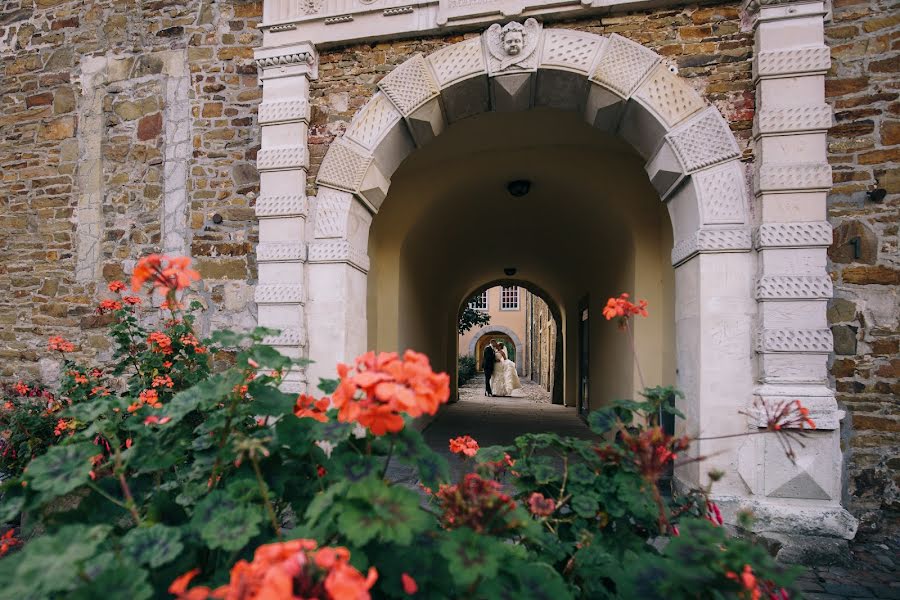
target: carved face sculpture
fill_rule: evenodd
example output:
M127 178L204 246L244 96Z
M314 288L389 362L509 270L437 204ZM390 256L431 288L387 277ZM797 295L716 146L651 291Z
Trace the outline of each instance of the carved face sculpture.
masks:
M502 38L502 45L504 50L508 55L513 56L517 55L521 52L525 45L524 32L519 30L510 30L505 32Z

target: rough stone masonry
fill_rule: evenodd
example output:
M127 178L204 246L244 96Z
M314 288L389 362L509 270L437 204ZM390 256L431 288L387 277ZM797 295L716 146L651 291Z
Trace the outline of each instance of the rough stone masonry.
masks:
M257 275L253 249L258 234L252 206L259 187L255 161L260 139L256 113L261 93L252 56L260 41L262 3L206 0L142 2L137 5L113 1L0 0L0 360L0 377L53 382L58 365L44 350L48 335L59 334L78 342L80 358L103 357L109 350L103 333L105 320L93 311L109 280L124 277L137 258L150 252L190 253L204 278L198 297L212 309L203 326L249 326L256 321L251 289ZM836 290L829 314L836 343L832 371L840 401L847 411L844 428L849 508L872 530L900 509L900 349L900 257L898 251L900 176L900 17L888 0L835 0L826 32L833 59L826 90L836 118L828 139L835 186L829 201L829 217L835 228L829 263ZM696 5L547 24L608 35L615 32L652 48L678 66L680 74L724 113L749 161L753 160L752 120L755 108L751 72L752 36L741 27L741 7L735 3ZM310 189L327 146L375 91L378 80L416 52L429 53L466 36L452 35L332 48L321 52L318 81L313 82L310 133ZM867 192L880 188L888 192L882 201L873 203Z

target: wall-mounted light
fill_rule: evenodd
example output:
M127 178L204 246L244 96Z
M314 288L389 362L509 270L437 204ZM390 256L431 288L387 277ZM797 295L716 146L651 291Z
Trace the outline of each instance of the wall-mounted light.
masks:
M527 194L530 190L531 182L527 180L515 180L507 183L507 191L514 197L521 197Z
M517 273L517 269L512 267L506 267L508 268L504 268L504 274L509 277L513 276Z

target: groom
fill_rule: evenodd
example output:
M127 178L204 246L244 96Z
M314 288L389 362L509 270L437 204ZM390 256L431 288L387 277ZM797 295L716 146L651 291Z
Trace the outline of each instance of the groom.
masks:
M493 374L495 366L497 360L494 345L496 343L493 339L489 345L485 348L483 358L482 366L485 377L485 396L493 396L491 385L491 378Z

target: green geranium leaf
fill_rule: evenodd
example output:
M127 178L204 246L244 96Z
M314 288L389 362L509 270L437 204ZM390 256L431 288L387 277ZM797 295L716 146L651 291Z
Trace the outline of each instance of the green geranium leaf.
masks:
M84 563L95 553L112 529L110 526L96 526L73 525L62 528L54 535L37 537L24 546L14 580L10 581L11 586L4 588L3 597L15 598L30 597L48 597L54 592L64 592L74 589L80 582L79 573Z
M311 437L316 440L327 441L337 445L346 440L350 437L353 427L351 424L334 421L320 422L310 419L312 432Z
M19 493L14 495L14 492L8 491L3 494L0 503L0 523L8 523L14 520L21 512L25 504L25 497Z
M253 399L252 406L253 413L257 415L278 416L292 414L296 401L296 395L287 394L281 391L272 385L262 383L255 381L248 386L248 392Z
M249 366L248 360L254 360L260 369L277 370L286 369L290 367L293 360L283 355L272 347L267 345L254 345L241 354L238 364Z
M411 490L397 486L389 486L378 479L369 479L352 485L345 497L355 502L346 504L338 520L340 531L354 544L363 545L374 538L386 543L409 544L415 535L423 531L428 527L430 519L419 506L419 496Z
M522 461L521 466L518 462L515 469L524 475L528 474L538 485L543 485L559 479L560 469L556 466L551 458L546 456L535 456Z
M210 548L221 548L228 551L236 551L242 549L254 537L259 534L262 517L261 511L258 507L245 505L236 501L223 491L217 490L207 495L198 505L192 518L192 524Z
M89 442L68 445L51 447L45 454L33 460L28 467L26 480L33 489L44 493L45 499L49 500L66 494L85 484L88 480L92 467L90 458L99 453L98 448Z
M518 599L551 600L564 600L574 598L572 592L559 573L546 563L528 563L518 566L515 573L517 577L519 586L519 594L514 596Z
M122 539L123 549L138 563L155 569L175 559L182 551L184 547L181 541L181 535L179 529L159 524L150 527L132 529Z
M497 574L501 558L504 554L501 542L485 535L480 535L467 528L462 528L451 531L441 542L439 546L439 552L447 561L449 570L457 585L464 589L480 578L487 580L493 579Z
M411 427L406 427L396 434L393 456L403 463L413 467L417 470L420 481L427 487L437 489L438 485L449 480L449 468L446 460L440 455L435 452L425 443L421 433Z
M147 600L153 597L153 589L149 582L147 571L132 563L106 559L102 562L105 567L100 573L89 582L80 586L77 590L67 596L68 600L95 600L99 598L110 600Z
M570 503L574 512L579 516L585 518L591 518L596 515L598 508L598 503L596 499L588 495L580 495L573 498Z
M214 375L192 387L177 394L161 410L162 415L172 419L166 426L170 427L181 420L191 412L225 400L233 391L235 386L241 384L244 379L244 375L235 369L224 373Z
M322 378L317 386L317 388L327 395L330 395L334 393L340 383L340 379L330 379Z

